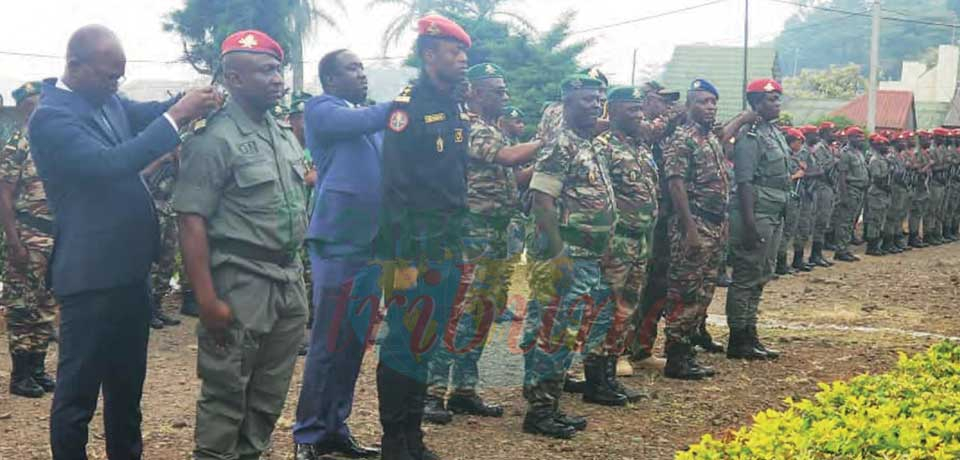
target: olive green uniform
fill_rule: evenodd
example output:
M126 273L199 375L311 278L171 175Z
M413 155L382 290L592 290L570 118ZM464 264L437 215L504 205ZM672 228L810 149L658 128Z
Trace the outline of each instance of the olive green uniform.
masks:
M944 146L933 146L930 151L933 163L932 170L932 175L929 185L930 196L927 211L924 222L924 228L925 238L929 235L936 241L942 237L942 226L945 220L946 199L946 193L949 171L948 156L948 147ZM928 220L930 225L927 225Z
M847 252L854 235L854 225L862 209L866 189L869 183L869 175L863 154L859 151L849 146L844 146L837 164L838 181L846 181L838 184L837 206L835 224L838 254ZM846 193L843 192L843 185L846 185Z
M888 157L891 168L890 172L891 176L891 202L884 226L884 238L891 238L891 243L901 246L901 239L903 232L903 223L906 218L909 207L910 196L909 181L907 171L907 165L904 156L899 152L893 151Z
M744 248L745 228L738 199L734 199L730 217L731 235L732 283L728 291L726 307L727 320L731 331L740 331L756 326L759 305L762 293L773 272L790 190L788 158L789 148L780 130L770 122L761 121L752 127L744 127L737 136L733 154L735 177L738 188L750 183L753 189L754 205L753 211L757 233L761 239L753 249Z
M929 205L929 175L922 170L930 164L930 155L929 150L918 147L912 154L911 162L908 165L908 171L910 172L912 189L908 221L909 231L912 238L918 238L922 227L924 240L930 236L929 225L924 222L929 222L927 215L927 209Z
M870 156L868 168L870 183L866 196L864 208L864 219L865 233L864 238L868 241L879 239L886 234L884 227L892 200L891 164L885 152L874 151Z
M224 108L207 120L206 127L183 143L181 169L174 191L173 209L181 214L194 214L206 218L213 281L217 294L230 308L235 319L226 333L227 345L220 348L202 324L198 325L198 373L203 383L197 405L194 459L259 459L269 444L271 433L284 405L306 321L307 302L299 253L306 230L303 152L291 129L267 113L262 124L252 121L237 104L228 102Z

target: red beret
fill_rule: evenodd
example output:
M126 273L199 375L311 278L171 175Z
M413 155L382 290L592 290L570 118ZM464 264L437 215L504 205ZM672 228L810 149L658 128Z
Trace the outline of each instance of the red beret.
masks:
M874 134L870 135L870 140L872 143L885 144L889 143L889 141L887 137L880 134Z
M799 129L793 128L788 128L786 131L786 136L791 137L798 139L805 140L805 137L803 133Z
M822 130L831 130L836 129L836 127L835 123L828 121L824 121L819 125L819 129Z
M747 85L746 92L749 93L768 93L773 92L782 93L783 91L782 86L776 81L772 79L759 79L751 82Z
M916 132L917 135L921 137L928 138L932 136L931 132L927 130L920 130Z
M818 130L816 126L810 125L804 125L799 128L800 131L804 134L810 134L817 133Z
M911 131L904 131L900 133L896 136L897 141L898 140L904 140L912 138L915 136L915 133Z
M956 137L960 137L960 129L953 129L951 132L952 136Z
M934 128L932 134L935 136L945 137L950 135L950 130L940 127L936 127L938 128Z
M422 36L430 36L451 38L462 43L469 49L472 45L472 40L465 30L459 25L453 21L445 17L438 15L428 15L418 20L418 33Z
M284 52L281 46L273 39L268 35L263 32L256 30L241 30L230 35L222 42L221 49L221 57L229 53L238 52L259 53L272 55L281 61L284 59Z
M844 136L859 135L864 135L864 132L860 127L856 126L850 126L844 130Z

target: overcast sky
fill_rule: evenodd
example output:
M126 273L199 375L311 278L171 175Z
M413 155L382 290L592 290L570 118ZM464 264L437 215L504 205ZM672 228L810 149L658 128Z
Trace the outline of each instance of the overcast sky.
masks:
M157 63L129 62L127 70L128 81L147 79L191 80L196 77L189 65L161 63L178 60L183 45L176 35L163 32L161 26L163 15L183 4L181 0L0 0L4 40L0 47L0 90L7 101L14 82L60 75L63 67L62 59L69 34L78 27L90 23L104 24L117 32L123 42L128 60L162 61ZM584 64L598 64L617 82L629 82L633 49L639 49L638 73L642 75L662 66L670 58L674 45L698 43L735 46L742 42L744 0L724 0L719 3L676 14L578 35L596 39L596 45L585 55ZM582 30L707 3L707 0L516 0L510 9L527 17L541 30L546 29L567 9L578 13L574 29ZM380 38L386 23L398 13L397 9L383 7L371 10L366 7L367 0L344 0L347 11L333 10L339 22L339 30L319 30L309 42L305 59L315 61L326 51L343 47L353 49L363 57L375 57L381 55ZM767 0L751 0L751 44L773 39L782 28L784 21L796 11L796 7ZM411 31L399 46L388 51L388 55L404 55L415 36ZM10 52L54 55L58 58L23 57L4 54ZM313 65L308 64L307 78L314 78Z

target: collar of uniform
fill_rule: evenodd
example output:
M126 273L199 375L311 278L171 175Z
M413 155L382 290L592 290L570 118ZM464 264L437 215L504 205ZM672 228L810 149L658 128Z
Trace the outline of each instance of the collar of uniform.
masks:
M264 117L264 124L258 124L251 120L239 104L228 100L224 107L224 111L235 123L240 133L246 136L255 133L263 132L268 129L270 125L275 123L275 120L268 111Z
M456 91L456 86L452 86L449 91L441 91L433 82L428 75L422 74L419 78L416 86L420 89L425 91L430 94L440 98L446 98L452 100L454 99L454 94Z

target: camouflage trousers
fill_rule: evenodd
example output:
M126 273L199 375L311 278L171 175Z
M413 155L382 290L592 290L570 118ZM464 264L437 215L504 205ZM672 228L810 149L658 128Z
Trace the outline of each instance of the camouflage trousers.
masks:
M52 293L45 286L46 271L53 244L51 237L20 225L20 237L29 252L29 262L25 271L21 272L8 264L5 271L6 283L3 295L4 303L8 307L6 317L9 351L13 354L45 352L54 334L57 303Z
M777 249L782 234L783 220L781 216L755 213L755 223L758 234L763 241L750 251L743 246L745 233L741 213L736 210L730 213L731 228L732 266L733 264L732 283L727 293L726 312L728 325L731 330L739 330L756 325L762 293L765 286L771 278L775 267Z
M628 343L629 353L632 360L638 361L651 357L658 332L657 327L662 316L666 301L669 268L670 264L670 243L668 235L668 223L671 219L662 215L657 221L653 231L652 246L651 250L652 256L648 264L648 272L645 286L642 290L638 312L634 317L634 336Z
M706 317L708 307L712 301L716 285L716 276L722 264L723 254L727 247L726 243L728 231L727 223L710 222L696 215L693 217L701 244L701 248L693 252L687 250L684 243L685 239L678 216L674 215L669 218L668 229L670 253L670 260L667 281L667 295L665 309L665 333L667 343L688 343Z
M528 235L532 232L533 223L529 217L520 215L511 219L507 228L507 255L511 257L518 256L523 253Z
M831 221L835 208L835 194L832 188L824 183L818 183L814 188L813 210L814 224L812 238L813 242L818 243L824 243L825 235L829 230L831 226Z
M472 226L467 231L464 243L465 264L459 287L463 300L456 305L447 324L443 343L430 358L427 378L428 394L443 399L446 395L450 381L454 394L469 395L475 394L479 381L478 363L482 355L495 318L506 308L510 282L520 255L507 256L507 229L484 226Z
M170 283L177 270L177 255L179 250L178 231L176 216L159 213L159 220L161 241L159 257L151 271L151 283L153 308L157 311L162 308L162 300L171 292ZM181 281L187 278L181 275Z
M795 249L799 240L796 235L799 233L799 225L803 218L802 213L805 207L800 198L790 198L787 203L787 207L784 220L783 234L778 249L778 255L785 255L791 243Z
M903 231L903 224L908 212L910 196L908 189L901 185L894 184L891 189L891 200L884 225L884 235L900 238Z
M957 179L953 179L948 190L946 201L947 203L947 223L953 226L960 224L960 181Z
M528 304L521 347L524 352L524 384L523 393L528 405L528 412L536 414L546 414L557 410L566 373L572 363L573 356L588 336L592 318L603 307L610 290L602 275L599 259L572 258L569 266L557 264L557 259L533 262L530 267L531 298Z
M929 192L921 185L911 189L909 204L909 211L908 226L910 234L917 235L921 234L921 224L926 220L927 210L929 203ZM927 233L927 225L923 224L924 233Z
M929 233L931 235L941 235L941 225L943 224L945 216L945 203L946 187L935 180L931 180L929 188L930 190L930 196L927 209L927 213L924 217L924 230L925 234Z
M868 240L878 239L887 233L884 228L892 201L892 197L890 192L882 190L875 186L871 186L867 193L864 206L864 221L865 231L864 238Z
M590 330L590 336L587 341L590 346L583 351L588 354L602 356L618 356L623 354L629 341L634 337L642 291L646 285L648 261L651 255L652 243L652 228L645 231L640 231L628 236L617 235L612 238L609 250L601 261L602 273L611 290L610 300L598 314Z
M862 209L864 196L864 190L853 187L848 187L846 195L838 195L837 202L837 208L835 212L834 229L836 233L837 252L843 252L847 251L850 243L854 237L854 225Z

